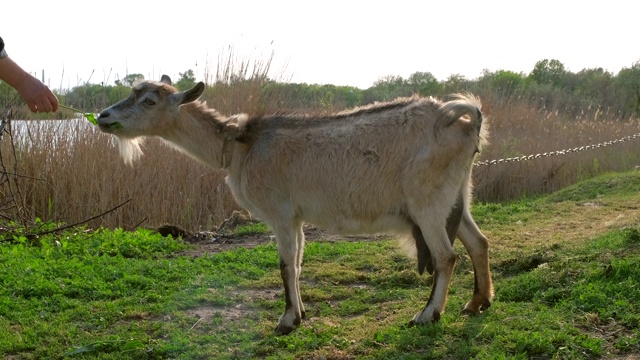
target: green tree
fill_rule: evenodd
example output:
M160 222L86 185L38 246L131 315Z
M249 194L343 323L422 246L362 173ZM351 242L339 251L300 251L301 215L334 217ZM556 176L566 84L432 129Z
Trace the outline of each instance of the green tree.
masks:
M616 96L613 86L614 75L600 67L598 68L584 69L575 74L569 74L568 79L568 88L572 89L574 95L586 103L596 103L600 107L609 107Z
M563 87L565 84L566 76L567 72L563 63L558 60L552 59L553 60L545 59L537 62L529 75L529 79L534 81L539 84L544 85L549 84L558 87Z
M470 82L478 89L483 89L475 91L484 91L489 92L502 100L506 100L517 92L522 93L525 87L525 80L526 76L524 74L506 70L498 70L494 72L484 68L483 75L474 82Z
M491 81L492 87L497 90L503 95L508 96L512 94L517 90L523 86L525 77L521 74L506 70L499 70L493 74Z
M454 93L466 90L471 83L464 75L458 74L451 74L445 82L443 88L446 93Z
M196 84L196 81L195 76L193 70L189 69L183 73L179 73L180 79L175 83L175 87L180 90L183 91L193 88Z
M387 101L392 100L398 97L412 95L412 90L408 85L407 81L400 76L394 75L388 75L378 79L373 86L366 90L363 99L365 103L370 103L376 101Z
M144 80L144 76L141 74L128 74L121 80L115 80L115 84L118 86L127 86L131 87L135 83L138 81Z
M615 82L617 87L621 90L621 93L625 94L625 108L631 111L635 116L640 116L640 61L636 61L630 68L624 68L617 74Z
M409 76L407 82L413 92L425 96L429 95L436 96L441 92L441 88L440 84L436 78L432 73L428 72L415 72Z
M83 85L75 87L65 95L65 101L69 106L89 112L99 111L109 105L110 103L107 89L112 87L105 87L101 85L88 83Z

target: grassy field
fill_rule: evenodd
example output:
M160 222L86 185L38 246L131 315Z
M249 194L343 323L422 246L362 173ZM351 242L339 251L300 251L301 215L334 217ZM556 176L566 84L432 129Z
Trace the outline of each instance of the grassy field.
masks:
M273 331L284 304L275 243L269 242L251 249L242 248L195 257L188 255L193 245L144 230L131 231L77 228L55 236L44 236L34 241L18 235L0 244L0 354L3 359L236 359L253 358L276 359L548 359L638 359L640 351L640 171L602 175L546 196L523 199L515 202L475 204L474 213L479 224L490 239L496 294L494 305L476 318L459 315L459 311L472 294L473 280L470 261L457 241L459 259L450 292L448 310L436 325L409 328L404 325L426 304L432 278L417 275L415 262L400 252L392 240L335 242L314 241L307 245L301 289L308 317L291 336L275 337ZM244 226L240 232L253 231Z

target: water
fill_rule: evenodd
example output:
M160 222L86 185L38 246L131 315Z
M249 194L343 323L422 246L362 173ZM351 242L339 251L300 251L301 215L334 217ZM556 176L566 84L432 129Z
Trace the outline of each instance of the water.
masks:
M75 119L57 120L11 120L10 127L12 137L14 145L29 148L40 146L55 147L63 143L66 145L72 145L81 138L88 136L93 136L99 132L98 128L90 123L85 118L73 118ZM6 126L2 134L2 142L7 141L9 126Z

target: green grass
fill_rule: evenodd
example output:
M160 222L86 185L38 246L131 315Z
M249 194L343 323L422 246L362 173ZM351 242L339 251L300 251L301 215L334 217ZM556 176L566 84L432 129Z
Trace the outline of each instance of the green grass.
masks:
M233 231L233 235L238 236L265 234L270 233L267 225L263 223L249 223L249 224L236 227Z
M531 359L535 358L586 359L640 355L640 222L602 229L596 236L584 237L578 233L562 232L563 241L550 244L540 240L545 231L554 232L556 224L585 215L577 212L583 203L597 201L608 204L609 208L629 208L628 219L639 196L640 172L601 176L546 197L501 204L480 204L473 209L481 227L490 231L496 297L493 306L480 316L468 317L458 314L474 289L471 262L457 241L456 249L460 255L451 288L448 309L439 323L431 326L405 327L406 323L424 306L429 296L431 277L417 275L415 262L398 250L394 241L354 242L310 242L306 248L301 290L308 317L291 336L275 337L273 331L284 306L276 247L273 243L248 250L243 248L194 258L182 254L190 246L179 239L165 238L144 229L135 232L75 229L64 234L43 236L35 245L23 239L0 246L0 356L12 359L66 358L83 359L226 359L249 358L282 359L305 358L427 359ZM531 243L514 242L513 235L531 231Z
M606 195L609 198L625 197L635 193L640 192L640 178L637 171L623 173L608 173L592 179L586 180L563 189L547 197L547 200L552 202L573 201L589 201L596 200Z

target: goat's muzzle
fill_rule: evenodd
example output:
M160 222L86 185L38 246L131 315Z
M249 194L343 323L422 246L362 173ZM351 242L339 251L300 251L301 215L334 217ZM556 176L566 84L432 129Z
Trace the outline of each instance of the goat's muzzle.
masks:
M109 111L104 111L100 112L97 118L98 125L101 131L109 133L113 133L113 131L122 128L122 127L121 123L117 122L111 122L109 118L111 116L110 115Z

